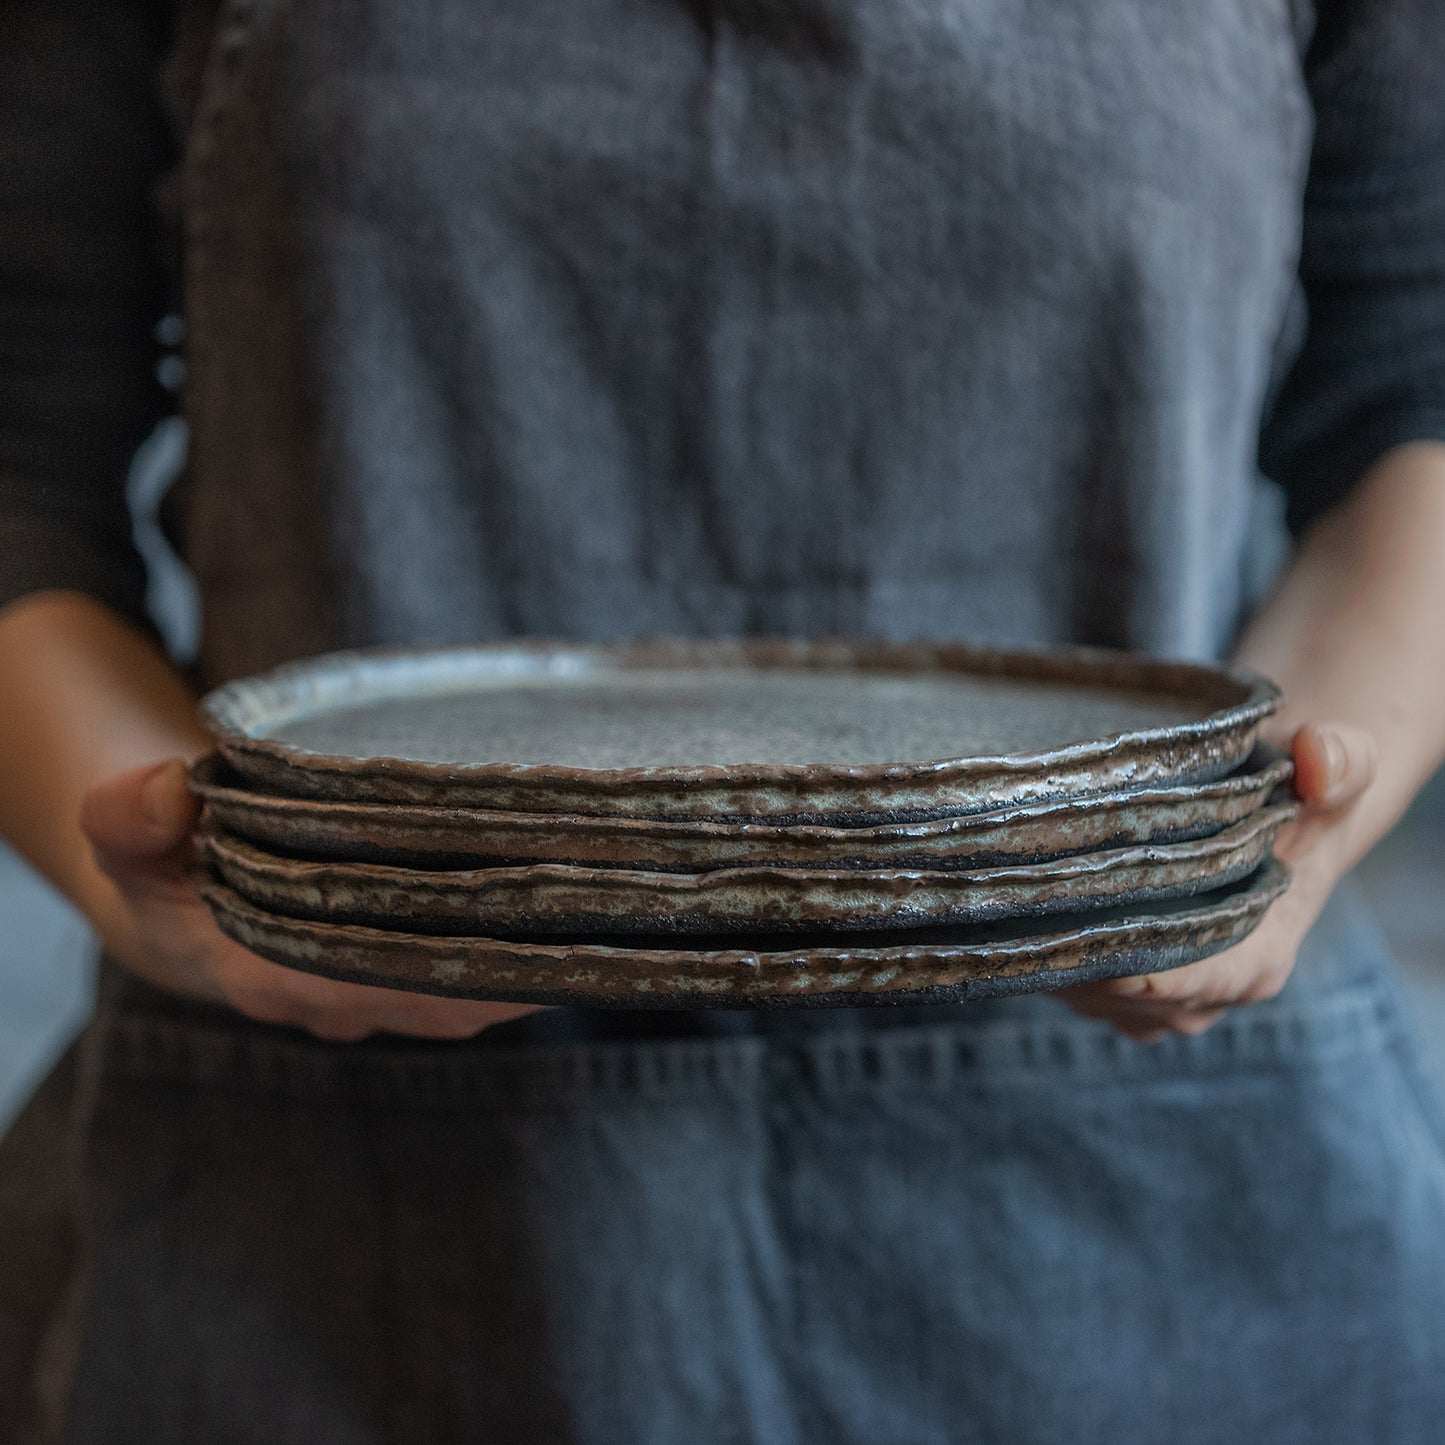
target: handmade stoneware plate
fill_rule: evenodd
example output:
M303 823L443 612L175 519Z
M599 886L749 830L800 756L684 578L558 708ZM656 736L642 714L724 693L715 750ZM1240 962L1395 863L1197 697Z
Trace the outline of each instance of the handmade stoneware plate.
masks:
M971 869L1037 861L1102 849L1209 836L1254 814L1293 776L1292 763L1277 750L1260 747L1243 771L1213 783L1127 790L927 821L852 827L563 815L323 801L259 793L235 785L217 754L203 759L192 769L192 784L221 830L269 849L320 859L429 868L467 869L533 862L691 872L727 867Z
M684 874L546 864L459 871L398 868L381 865L305 861L271 854L209 828L201 833L201 851L229 887L258 906L293 917L436 934L498 933L508 935L660 934L854 931L977 922L1117 906L1196 893L1233 883L1261 866L1279 827L1295 814L1294 804L1276 804L1207 839L1098 852L1023 866L971 871L739 868Z
M1277 705L1277 689L1247 672L1088 650L1009 654L958 645L761 641L753 642L658 642L617 647L511 643L467 649L339 654L291 665L219 688L204 703L204 716L230 766L251 786L285 795L336 800L600 815L859 822L934 817L1137 787L1211 781L1232 772L1250 753L1260 721Z
M210 874L198 873L196 884L225 933L258 954L283 965L326 977L434 994L522 1002L627 1008L790 1007L953 1001L1043 990L1106 978L1169 969L1219 952L1246 938L1288 883L1284 865L1274 861L1234 888L1148 909L1074 916L1051 926L1035 921L912 935L725 941L720 947L642 948L599 942L512 942L482 937L448 938L302 921L279 916L247 902Z

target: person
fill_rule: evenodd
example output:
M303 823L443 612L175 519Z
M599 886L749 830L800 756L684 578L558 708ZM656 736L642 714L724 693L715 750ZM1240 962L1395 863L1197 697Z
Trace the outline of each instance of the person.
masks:
M92 920L107 953L96 1016L0 1149L0 1436L79 1442L624 1442L1134 1441L1426 1445L1445 1403L1445 1111L1423 1075L1374 928L1341 879L1401 812L1445 750L1445 33L1431 0L965 5L938 0L611 1L9 0L0 8L0 599L0 829ZM985 1005L795 1013L525 1011L329 982L282 970L223 940L186 882L196 691L291 658L349 646L533 635L770 634L970 637L1000 644L1092 643L1250 662L1282 683L1305 813L1283 841L1295 882L1251 941L1217 958L1147 978ZM179 306L189 461L164 515L204 599L196 664L173 667L149 624L122 479L161 410L153 327ZM1287 521L1298 546L1276 584Z

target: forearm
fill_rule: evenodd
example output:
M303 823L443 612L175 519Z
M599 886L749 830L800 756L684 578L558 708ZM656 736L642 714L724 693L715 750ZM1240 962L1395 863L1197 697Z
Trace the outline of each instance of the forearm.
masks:
M1356 805L1340 835L1341 867L1351 867L1395 822L1445 755L1445 445L1424 442L1389 453L1343 504L1309 531L1279 590L1248 629L1239 652L1242 660L1279 682L1286 694L1278 729L1285 736L1301 723L1331 720L1359 724L1375 737L1379 753L1378 779Z
M194 699L167 659L149 638L104 606L74 591L32 595L0 610L0 834L97 923L113 905L113 889L95 865L78 825L82 799L89 787L114 774L166 758L194 756L206 748L206 738L195 717Z

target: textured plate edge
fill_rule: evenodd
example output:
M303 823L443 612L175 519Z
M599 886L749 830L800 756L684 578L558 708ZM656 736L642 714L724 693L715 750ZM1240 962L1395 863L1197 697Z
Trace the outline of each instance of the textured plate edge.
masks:
M272 959L281 966L325 978L438 996L557 1006L669 1010L805 1008L902 1005L910 1003L951 1002L1044 991L1109 978L1164 971L1223 952L1248 938L1290 884L1290 872L1280 860L1270 859L1250 885L1205 908L1172 915L1169 930L1175 934L1195 925L1233 929L1203 945L1172 942L1155 948L1127 948L1066 969L1021 970L1007 975L989 974L985 968L1008 952L1019 953L1019 944L975 946L968 950L979 971L954 985L857 991L846 989L805 993L780 990L742 995L720 992L679 995L646 991L507 990L475 985L460 987L369 969L328 968L313 961L301 963L291 955ZM470 941L514 956L556 958L560 953L596 955L600 965L620 952L648 955L666 968L688 957L680 950L626 950L501 944L475 939ZM958 945L899 949L811 951L819 961L860 961L907 964L912 959L951 956L959 962ZM246 948L255 945L231 925L229 891L200 869L193 880L223 932ZM1077 938L1094 945L1140 927L1139 921L1124 921L1084 931L1043 935L1051 944L1066 944ZM395 938L372 928L337 927L327 930L340 939L379 940L394 948ZM412 952L429 953L440 943L455 953L456 939L409 938L405 946ZM709 957L787 960L799 956L798 951L769 956L730 951ZM261 917L262 911L243 904L243 909Z
M483 924L505 931L538 931L536 919L561 914L553 928L560 933L607 931L683 937L696 932L823 930L815 918L794 921L750 914L741 906L728 909L712 902L731 889L790 889L822 894L870 889L881 896L898 884L904 894L977 892L985 900L951 912L924 904L891 918L884 913L848 917L846 929L908 928L1057 913L1041 905L989 907L986 894L1102 881L1151 869L1172 869L1169 879L1123 889L1106 899L1089 898L1092 907L1125 906L1187 894L1203 875L1210 889L1226 886L1260 867L1279 829L1299 814L1296 803L1274 803L1211 837L1179 843L1146 844L1053 860L1049 863L970 871L898 869L810 870L763 867L726 868L691 874L580 867L549 863L455 871L298 860L272 854L206 826L199 836L200 851L225 877L227 885L258 907L284 913L275 889L313 888L325 893L350 888L374 893L388 888L433 896L444 891L481 896L489 888L580 894L619 900L609 912L566 911L562 905L513 903L518 921ZM722 907L722 913L679 930L662 921L711 906ZM652 912L626 899L651 889L665 894L667 908ZM302 910L294 915L327 922L324 908ZM465 925L464 909L453 909L452 920ZM422 901L412 913L423 913L430 905Z
M481 808L318 799L259 792L217 779L226 764L221 752L210 752L192 762L189 775L190 790L208 803L274 813L277 819L312 813L346 815L358 822L384 821L403 814L408 824L419 829L444 821L459 830L489 828L529 829L541 826L560 831L569 827L696 841L755 841L761 846L797 840L857 849L860 844L920 842L1095 812L1176 804L1221 804L1241 798L1258 799L1255 811L1263 810L1273 794L1293 781L1294 767L1288 754L1274 746L1256 745L1265 755L1256 767L1202 783L1124 788L927 819L847 827L824 824L706 818L675 819L642 816L545 813Z
M898 879L938 879L941 887L993 886L1062 883L1152 864L1196 863L1240 851L1264 837L1266 848L1280 829L1299 816L1299 802L1271 802L1227 828L1204 837L1172 842L1145 842L1061 857L1039 863L1021 863L992 868L792 868L759 863L687 873L666 873L648 868L594 867L563 863L523 863L481 868L418 868L382 863L350 863L338 860L304 860L271 853L212 824L203 824L198 836L203 849L229 853L235 862L278 875L283 870L319 884L428 889L483 889L487 884L532 883L624 890L649 886L675 895L677 902L734 887L798 884L805 886L881 886Z
M685 793L774 787L792 791L823 780L839 789L926 783L932 787L977 785L984 779L1081 768L1140 750L1182 744L1201 745L1242 733L1251 745L1255 728L1279 706L1280 691L1273 683L1243 666L1154 658L1137 653L1080 647L1039 650L985 648L964 643L802 642L766 638L726 643L659 639L617 646L545 642L519 642L457 648L369 649L341 652L285 664L266 673L221 685L201 701L201 716L225 756L243 775L274 781L278 773L383 780L389 785L441 791L463 788L552 788L605 798L631 790ZM1244 696L1188 723L1116 733L1105 738L1034 753L867 765L790 764L603 769L497 763L456 765L317 753L251 735L260 698L270 691L325 688L327 675L358 667L504 657L510 654L553 663L570 658L615 668L703 665L750 667L818 666L882 670L890 666L1050 680L1093 672L1101 684L1146 690L1170 677L1193 681L1196 693L1233 687Z

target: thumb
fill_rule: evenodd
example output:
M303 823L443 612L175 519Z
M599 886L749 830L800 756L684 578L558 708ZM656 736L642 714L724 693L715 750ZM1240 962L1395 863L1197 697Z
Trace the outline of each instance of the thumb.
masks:
M80 824L103 870L117 878L141 866L141 871L153 874L159 864L167 871L181 872L189 856L189 838L200 811L200 802L189 791L185 763L171 760L108 778L88 791L82 803Z
M1312 811L1334 811L1352 802L1364 792L1374 780L1378 762L1378 749L1373 733L1354 724L1338 722L1303 725L1291 741L1296 771L1295 788L1301 799Z

